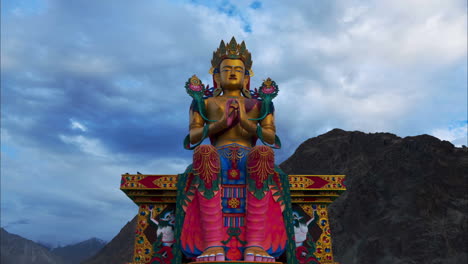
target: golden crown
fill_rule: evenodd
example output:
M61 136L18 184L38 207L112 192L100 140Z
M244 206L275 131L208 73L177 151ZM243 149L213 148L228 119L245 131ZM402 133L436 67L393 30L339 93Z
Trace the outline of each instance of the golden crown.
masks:
M222 39L218 49L213 53L213 57L211 61L212 66L209 72L210 74L214 74L216 70L224 59L238 59L242 60L246 68L249 72L249 76L253 76L253 72L251 69L252 64L251 53L247 49L244 41L239 45L233 36L227 47Z

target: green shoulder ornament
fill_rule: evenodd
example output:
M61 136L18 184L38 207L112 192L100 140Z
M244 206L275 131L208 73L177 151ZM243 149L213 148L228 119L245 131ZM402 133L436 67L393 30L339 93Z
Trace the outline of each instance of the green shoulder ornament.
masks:
M204 101L204 97L205 95L208 91L207 90L199 78L195 75L194 75L190 78L189 78L185 85L186 90L189 95L193 98L193 107L198 110L198 111L204 120L210 122L214 122L217 120L210 120L206 117L206 113Z
M189 78L185 85L186 91L193 99L192 106L194 110L198 112L203 119L208 122L214 122L217 120L209 120L206 116L206 112L204 100L204 96L208 93L210 93L210 90L204 86L200 79L194 74L191 78ZM184 148L191 150L200 145L203 141L208 135L208 125L204 126L202 139L196 144L190 147L190 137L191 136L187 135L184 140Z
M248 119L254 121L263 120L266 116L274 111L272 100L277 96L279 90L278 86L275 81L271 80L271 78L267 78L267 79L263 81L262 86L258 90L258 95L253 96L262 101L261 111L260 113L260 117L255 119ZM263 144L271 147L275 149L281 148L281 142L278 136L275 135L275 142L273 145L267 144L264 140L261 126L257 126L257 137L261 140Z

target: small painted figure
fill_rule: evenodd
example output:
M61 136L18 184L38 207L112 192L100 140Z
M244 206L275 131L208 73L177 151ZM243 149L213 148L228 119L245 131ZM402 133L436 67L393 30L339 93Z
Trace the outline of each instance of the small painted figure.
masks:
M317 216L316 210L314 210L314 214L312 218L311 218L307 221L305 221L305 216L301 215L298 211L293 211L293 221L294 225L295 241L297 247L302 246L304 242L307 238L307 236L309 232L309 225L312 223L316 223L318 219L318 214Z
M161 221L157 221L154 217L153 219L153 212L151 209L150 219L153 223L157 225L157 238L161 237L162 241L162 245L170 247L171 246L175 243L174 234L175 215L173 210L166 212L161 216L159 217Z

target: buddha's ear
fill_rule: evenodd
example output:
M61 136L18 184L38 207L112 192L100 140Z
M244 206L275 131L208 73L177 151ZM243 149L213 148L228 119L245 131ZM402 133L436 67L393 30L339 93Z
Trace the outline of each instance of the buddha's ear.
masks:
M214 88L213 95L214 97L219 96L222 92L222 90L220 86L220 74L218 73L214 73L213 76L213 83L215 90Z
M215 83L214 82L214 87L220 87L221 82L220 75L219 73L214 73L213 76L213 80Z
M250 77L249 75L245 75L244 77L244 81L243 85L244 89L247 89L248 91L249 87Z
M245 75L244 77L244 81L243 85L242 94L245 96L243 97L251 98L250 89L250 77L249 75Z

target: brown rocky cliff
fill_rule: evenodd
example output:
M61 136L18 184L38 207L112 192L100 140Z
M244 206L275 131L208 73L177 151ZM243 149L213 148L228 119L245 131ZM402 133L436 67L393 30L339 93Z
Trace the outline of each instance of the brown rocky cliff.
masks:
M134 244L135 232L137 224L137 218L136 215L133 219L124 226L116 237L115 237L105 246L93 257L81 263L83 264L124 264L132 261L133 255L133 248Z
M92 238L85 241L62 247L58 247L51 250L51 254L52 253L60 257L65 260L67 264L78 264L87 259L93 256L106 245L105 241L96 238Z
M343 264L366 263L378 264L429 263L468 263L467 251L468 193L468 148L455 148L451 143L426 135L402 138L388 133L367 134L360 132L351 132L335 129L323 135L305 141L288 160L282 163L280 167L288 174L346 174L347 191L330 206L330 215L335 259Z
M17 235L8 233L4 228L0 228L0 250L1 254L0 261L1 264L62 264L67 263L59 257L50 252L49 249L32 241Z

